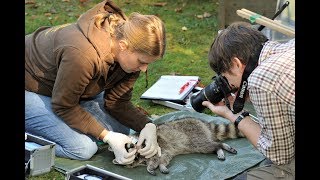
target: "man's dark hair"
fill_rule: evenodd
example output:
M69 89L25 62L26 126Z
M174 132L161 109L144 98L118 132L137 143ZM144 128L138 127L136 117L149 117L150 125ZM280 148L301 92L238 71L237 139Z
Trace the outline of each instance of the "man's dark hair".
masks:
M253 27L250 23L244 22L235 22L230 24L227 28L221 31L214 40L209 51L208 56L209 64L213 71L214 71L218 74L222 73L227 72L231 69L231 61L233 57L237 57L243 64L247 64L249 59L256 54L260 46L265 43L268 39L264 34Z

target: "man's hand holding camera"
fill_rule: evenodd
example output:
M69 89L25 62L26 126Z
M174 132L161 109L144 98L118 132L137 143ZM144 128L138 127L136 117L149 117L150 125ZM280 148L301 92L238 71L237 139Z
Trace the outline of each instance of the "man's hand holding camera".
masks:
M213 104L209 101L203 101L202 104L204 106L211 110L214 113L219 116L223 117L227 119L234 119L238 116L236 114L232 114L234 113L225 105L225 102L223 98L221 101L215 104ZM233 104L235 100L235 96L230 95L229 97L228 95L228 99L231 107L233 107Z

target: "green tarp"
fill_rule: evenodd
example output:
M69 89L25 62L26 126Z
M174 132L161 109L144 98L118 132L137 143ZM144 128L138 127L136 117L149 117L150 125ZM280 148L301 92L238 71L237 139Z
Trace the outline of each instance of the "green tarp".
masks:
M93 156L90 160L84 161L72 160L56 157L55 162L55 168L60 171L64 172L69 171L83 165L89 164L96 167L121 175L135 180L150 179L175 179L173 180L182 179L194 179L201 180L228 179L256 165L264 160L264 156L254 148L246 138L241 138L237 139L227 140L225 142L237 150L238 154L232 154L226 151L224 151L226 159L225 161L218 160L216 154L193 154L179 155L173 158L168 167L170 174L163 174L157 169L156 171L157 175L153 176L148 173L145 165L130 169L119 165L115 165L111 162L114 157L113 153L108 151L106 146L101 146L97 154ZM161 123L167 121L171 121L183 117L196 117L206 121L213 121L219 123L229 123L229 121L223 118L195 112L183 111L178 111L169 113L159 117L154 120L155 123Z

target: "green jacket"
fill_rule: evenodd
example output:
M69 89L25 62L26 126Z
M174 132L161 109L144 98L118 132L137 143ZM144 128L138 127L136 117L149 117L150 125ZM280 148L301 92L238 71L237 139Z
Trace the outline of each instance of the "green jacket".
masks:
M111 40L110 34L106 30L109 25L107 15L110 13L114 13L126 20L127 18L123 12L111 1L105 0L83 14L79 18L76 23L68 24L52 27L41 27L34 32L25 36L25 89L33 92L52 97L52 110L69 125L74 128L79 130L84 133L98 137L104 128L91 114L83 109L79 104L79 100L93 97L105 90L105 107L108 112L120 122L130 128L139 131L150 121L148 117L142 113L130 102L132 95L133 86L138 77L140 72L134 73L127 73L121 69L118 63L114 62L111 52L110 44ZM94 16L101 13L107 16Z

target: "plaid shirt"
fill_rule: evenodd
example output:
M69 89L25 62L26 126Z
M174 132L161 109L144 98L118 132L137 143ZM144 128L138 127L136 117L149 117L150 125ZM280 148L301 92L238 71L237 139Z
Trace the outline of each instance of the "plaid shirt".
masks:
M260 54L258 65L248 78L248 87L250 99L256 111L261 129L261 134L258 140L257 145L258 150L262 153L274 163L279 165L289 163L291 159L295 157L295 38L285 43L282 43L271 41L266 42Z

